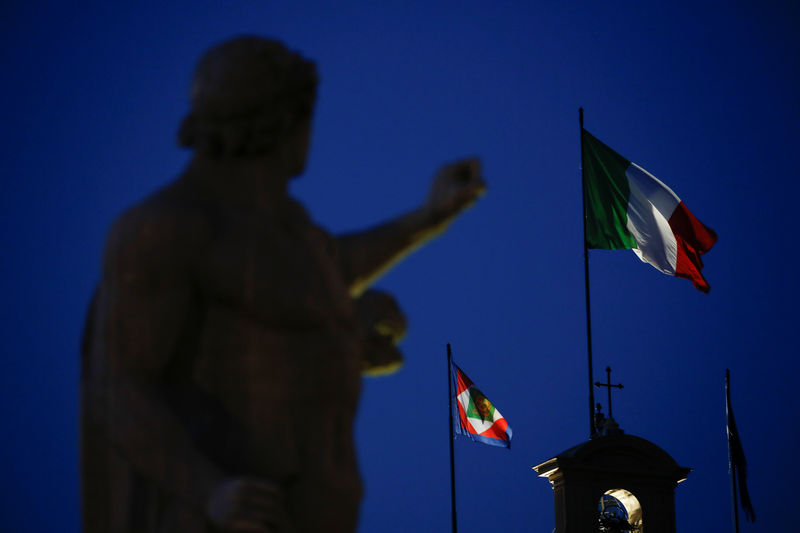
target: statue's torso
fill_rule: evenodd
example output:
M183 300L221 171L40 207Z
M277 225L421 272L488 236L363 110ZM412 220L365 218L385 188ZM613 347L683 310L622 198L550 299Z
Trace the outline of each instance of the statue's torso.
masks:
M302 211L294 210L293 216L279 218L252 213L216 213L212 239L200 260L198 278L205 314L201 328L194 377L202 388L218 397L257 438L272 442L288 416L295 418L300 414L305 420L286 425L280 432L283 438L297 426L308 438L322 430L313 428L321 418L353 416L360 386L361 348L355 325L352 302L341 272L334 239L310 222ZM293 442L285 452L295 451L300 443Z
M360 492L352 429L358 398L363 357L355 323L351 298L344 282L334 239L310 221L303 209L292 203L281 214L220 210L213 213L212 238L199 261L198 284L203 297L204 313L192 377L201 390L218 399L247 435L243 467L249 475L264 475L283 485L291 496L290 503L303 508L293 510L298 520L331 521L348 507L356 511Z
M191 284L192 302L177 354L164 377L166 386L173 389L176 409L201 452L235 476L267 477L285 490L295 532L354 530L361 490L355 455L352 429L360 387L363 347L355 323L352 301L342 274L334 239L311 222L301 207L287 199L278 214L251 209L229 208L211 203L184 202L178 194L180 208L191 214L185 221L180 217L169 217L179 225L198 225L200 237L187 255L184 281ZM97 312L98 331L113 332L101 307ZM95 353L87 359L96 367L113 354ZM115 346L114 338L103 339L97 346ZM146 204L141 215L146 218L152 214ZM185 235L188 227L181 227L174 234Z

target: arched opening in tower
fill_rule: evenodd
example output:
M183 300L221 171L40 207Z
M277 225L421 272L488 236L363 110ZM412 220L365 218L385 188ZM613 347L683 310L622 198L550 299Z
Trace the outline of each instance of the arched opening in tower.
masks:
M598 506L598 531L604 533L643 532L642 508L637 498L630 492L624 489L618 488L606 491L600 499Z

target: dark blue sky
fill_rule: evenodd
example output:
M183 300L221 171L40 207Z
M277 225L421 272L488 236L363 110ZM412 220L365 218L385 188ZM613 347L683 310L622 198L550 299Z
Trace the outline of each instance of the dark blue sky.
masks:
M490 192L447 235L409 258L378 283L396 295L410 321L405 368L393 377L366 381L357 426L359 457L366 486L360 532L445 531L449 520L445 369L445 342L452 342L456 360L508 419L515 432L511 451L456 441L461 531L552 531L552 490L530 468L588 437L579 153L577 108L586 109L586 127L608 145L665 181L720 238L705 260L711 293L703 296L689 282L662 275L627 251L591 253L596 380L608 364L626 388L614 397L614 414L625 431L651 440L694 471L676 490L678 531L723 531L730 514L724 415L724 369L732 369L734 408L751 471L750 488L759 522L742 531L786 530L798 491L798 399L796 202L799 196L797 162L800 79L800 9L792 2L677 2L656 6L640 2L259 2L85 3L80 9L63 2L8 2L0 9L3 124L0 244L2 364L0 375L0 510L6 532L78 532L78 340L107 228L117 213L178 174L189 155L175 146L176 125L186 111L189 80L195 60L211 44L245 32L277 37L318 62L321 80L308 171L293 189L318 221L334 232L364 227L419 205L438 165L469 154L481 156Z

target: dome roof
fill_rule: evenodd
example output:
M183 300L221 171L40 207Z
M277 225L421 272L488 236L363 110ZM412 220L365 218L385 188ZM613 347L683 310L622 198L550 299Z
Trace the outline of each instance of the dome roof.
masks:
M549 477L559 471L576 470L637 474L652 477L668 478L675 483L686 478L691 469L680 466L667 452L646 439L626 434L615 434L596 437L564 451L552 458L534 467L538 474L543 477Z

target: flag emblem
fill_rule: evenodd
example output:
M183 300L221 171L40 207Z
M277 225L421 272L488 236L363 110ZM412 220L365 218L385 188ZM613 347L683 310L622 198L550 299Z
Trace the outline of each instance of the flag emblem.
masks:
M480 390L473 386L470 388L469 403L467 410L467 418L477 418L482 421L493 420L493 416L496 410L489 400Z

